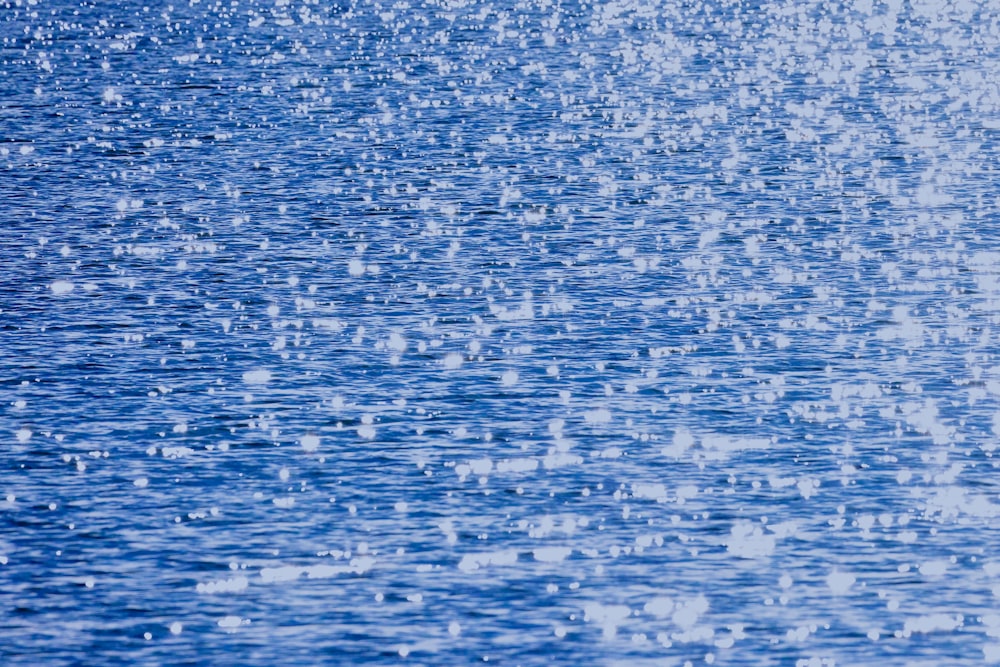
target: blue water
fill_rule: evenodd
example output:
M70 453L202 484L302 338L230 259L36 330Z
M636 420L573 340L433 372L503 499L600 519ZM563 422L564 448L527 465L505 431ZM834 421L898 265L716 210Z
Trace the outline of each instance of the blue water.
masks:
M1000 660L1000 488L995 454L1000 430L1000 74L1000 6L995 2L479 2L180 1L171 3L3 0L0 5L0 661L3 665L148 664L623 664L691 665L974 664Z

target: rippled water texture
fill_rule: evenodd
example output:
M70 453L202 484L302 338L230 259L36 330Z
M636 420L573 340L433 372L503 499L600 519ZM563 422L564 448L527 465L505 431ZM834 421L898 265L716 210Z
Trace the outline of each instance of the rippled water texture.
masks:
M714 664L720 665L971 664L1000 660L1000 502L996 450L1000 428L1000 164L1000 5L994 1L737 2L417 1L408 2L0 0L0 662L5 665L132 664Z

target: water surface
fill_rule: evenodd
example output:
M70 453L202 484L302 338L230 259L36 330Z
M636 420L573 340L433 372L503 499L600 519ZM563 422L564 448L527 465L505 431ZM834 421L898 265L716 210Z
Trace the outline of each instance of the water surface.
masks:
M0 6L0 543L0 663L25 664L472 664L974 664L1000 660L997 439L1000 429L998 147L1000 111L1000 7L994 2L369 2L92 2L5 0Z

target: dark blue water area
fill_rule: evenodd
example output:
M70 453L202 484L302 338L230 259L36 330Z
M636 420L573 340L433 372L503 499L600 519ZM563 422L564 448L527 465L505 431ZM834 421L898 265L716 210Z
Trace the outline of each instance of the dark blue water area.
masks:
M181 2L0 0L0 594L0 665L275 664L969 665L1000 661L1000 483L994 454L1000 429L1000 188L1000 5L959 1L687 2L188 0Z

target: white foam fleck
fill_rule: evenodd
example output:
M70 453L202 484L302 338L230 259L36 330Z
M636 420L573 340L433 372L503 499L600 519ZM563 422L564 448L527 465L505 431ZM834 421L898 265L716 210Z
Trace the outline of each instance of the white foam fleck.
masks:
M217 624L221 628L225 629L226 631L233 632L238 628L250 624L250 620L234 615L227 615L219 620Z
M516 564L518 557L518 552L515 550L506 550L502 551L484 552L464 555L458 565L459 569L466 572L474 571L487 566L494 565L499 566Z
M672 440L672 445L662 448L662 454L669 457L678 458L694 444L695 440L692 434L686 428L681 428L676 431Z
M394 332L389 335L388 345L389 349L395 352L400 353L404 352L407 347L407 343L404 337L400 333Z
M555 546L551 547L544 547L533 549L533 556L536 561L543 562L561 562L572 553L572 549L568 547L562 547Z
M935 577L943 575L947 572L949 565L949 561L944 559L925 561L919 567L919 571L921 575Z
M605 408L599 408L583 412L584 421L589 424L605 424L610 422L612 418L611 412Z
M376 562L374 558L369 556L362 556L357 558L351 559L349 565L331 565L325 564L309 566L302 568L303 573L310 579L328 578L345 574L362 574L370 570Z
M615 604L605 605L595 601L587 603L584 608L584 621L601 625L603 637L610 639L617 635L617 629L631 614L631 608L625 605L619 605Z
M161 450L161 455L165 458L175 459L178 458L183 458L194 454L195 452L192 448L185 446L164 446Z
M56 280L50 284L51 291L56 295L60 295L67 294L73 291L74 285L72 282L64 280Z
M694 627L701 615L705 613L709 607L708 599L702 595L687 600L677 605L676 609L671 618L674 623L684 630L688 630Z
M243 381L248 384L266 384L272 379L272 375L270 371L265 369L257 369L244 372L242 376Z
M496 467L497 471L501 473L510 472L516 473L533 471L537 469L539 465L539 460L532 458L515 458L497 462Z
M546 469L554 469L568 466L581 464L583 460L581 456L565 452L557 452L546 455L543 459L543 464Z
M964 619L963 615L951 616L945 613L934 613L907 619L904 624L904 635L909 635L913 633L925 634L935 632L949 632L958 628L963 624Z
M239 592L247 589L249 584L248 577L241 575L235 577L197 584L196 591L200 594L234 593Z
M313 318L312 323L314 328L327 331L333 333L340 333L345 327L344 323L334 318Z
M651 499L661 503L666 502L668 498L668 493L665 485L660 483L634 483L631 488L633 497L640 498Z
M851 574L834 569L826 578L826 583L828 587L834 595L843 595L847 593L855 583L857 579Z
M796 486L803 498L808 499L812 497L815 493L820 484L818 480L811 478L804 478L799 480Z
M307 571L305 567L286 565L288 566L281 566L261 569L259 576L264 583L275 583L293 581L297 579Z
M671 597L663 596L658 596L647 601L643 608L644 612L652 615L660 619L669 617L673 611L675 606L674 602Z
M761 527L746 521L732 525L729 538L726 542L728 552L740 558L753 559L772 555L776 546L776 540L774 536L765 534Z
M300 444L304 451L311 453L316 451L319 447L320 443L320 438L313 434L308 434L301 437Z

